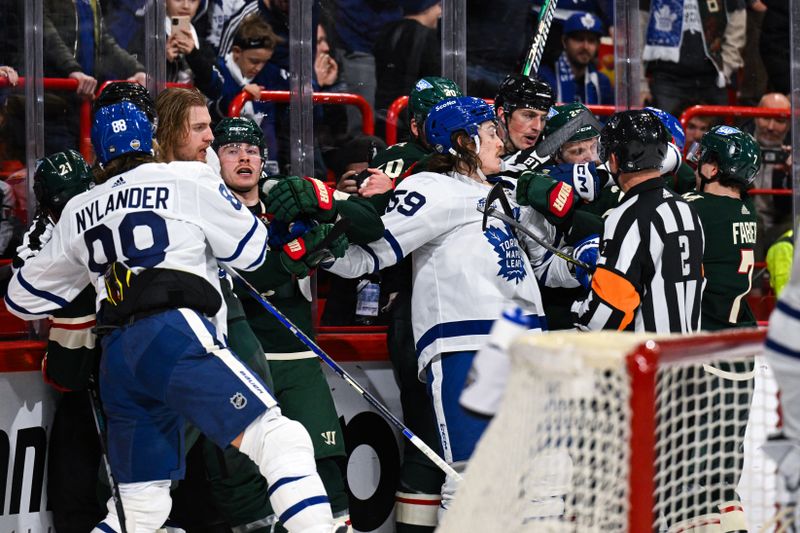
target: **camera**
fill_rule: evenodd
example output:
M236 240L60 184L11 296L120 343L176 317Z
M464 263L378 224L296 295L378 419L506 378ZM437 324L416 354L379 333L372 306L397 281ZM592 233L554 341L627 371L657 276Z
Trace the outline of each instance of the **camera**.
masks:
M762 147L761 149L762 159L763 164L784 164L788 157L789 152L780 147Z

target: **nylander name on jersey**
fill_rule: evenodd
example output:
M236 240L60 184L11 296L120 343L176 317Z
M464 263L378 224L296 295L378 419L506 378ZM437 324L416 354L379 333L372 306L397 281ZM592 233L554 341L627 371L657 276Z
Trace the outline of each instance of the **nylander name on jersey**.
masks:
M131 187L118 190L110 194L105 198L94 199L92 202L75 212L76 229L79 234L99 223L107 215L112 212L123 209L159 209L166 210L172 208L168 203L172 189L167 186L146 186L142 187Z

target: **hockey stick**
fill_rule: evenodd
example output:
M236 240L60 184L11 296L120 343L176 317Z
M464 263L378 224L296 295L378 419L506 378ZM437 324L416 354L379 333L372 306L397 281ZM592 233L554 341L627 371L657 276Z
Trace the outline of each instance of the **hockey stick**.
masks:
M112 473L108 456L106 440L106 430L105 421L94 377L92 376L88 387L89 399L100 446L101 456L111 488L112 495L120 524L121 533L127 533L126 523L124 509L118 484Z
M545 241L541 239L517 221L511 217L507 216L496 209L492 207L484 207L482 210L479 206L478 210L488 216L495 218L504 222L515 229L522 232L543 247L558 257L581 268L593 273L595 269L587 264L568 255L549 244Z
M537 155L541 156L545 155L549 156L556 152L562 145L570 141L573 135L577 133L579 129L585 126L592 126L599 132L603 127L594 114L587 110L583 110L557 130L547 135L541 142L536 145L536 151Z
M522 71L525 76L529 76L532 71L537 73L541 60L549 32L556 8L557 0L545 0L540 9L537 23L536 34L533 40Z
M568 262L580 267L589 272L594 272L595 269L587 264L574 258L548 243L536 235L523 225L518 222L513 216L513 211L504 190L502 182L497 182L492 188L486 198L483 208L479 205L477 210L483 213L482 231L485 230L488 224L488 218L492 217L504 222L513 228L523 233L540 245L558 257ZM503 210L502 213L491 206L495 201L499 201Z
M382 404L370 393L362 387L335 361L327 354L310 338L295 325L278 309L267 300L245 279L226 265L220 265L236 281L258 302L293 334L299 340L312 351L340 377L352 387L358 394L381 414L386 420L390 422L418 449L446 474L461 482L462 477L433 450L415 434L387 408Z

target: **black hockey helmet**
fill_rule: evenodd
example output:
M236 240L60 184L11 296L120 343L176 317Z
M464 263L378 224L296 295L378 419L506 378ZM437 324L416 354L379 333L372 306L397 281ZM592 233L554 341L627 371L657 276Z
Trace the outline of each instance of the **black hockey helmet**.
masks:
M115 81L107 84L94 102L93 111L95 114L100 108L124 101L130 102L143 111L146 115L149 121L155 125L157 121L155 103L147 89L138 83L125 81Z
M529 108L548 111L555 101L552 89L548 83L541 79L518 73L513 73L508 75L500 85L494 104L496 112L501 106L505 113L509 115L518 108Z
M645 110L630 110L616 113L609 120L601 132L600 142L601 146L601 160L606 161L612 153L618 158L620 173L627 173L650 169L656 169L660 167L667 153L667 145L671 141L672 135L655 114Z

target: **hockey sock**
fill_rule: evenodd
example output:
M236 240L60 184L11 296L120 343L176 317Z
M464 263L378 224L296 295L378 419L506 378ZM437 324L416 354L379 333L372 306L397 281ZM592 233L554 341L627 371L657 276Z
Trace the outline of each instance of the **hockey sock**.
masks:
M334 522L324 487L316 471L312 441L302 425L281 415L278 409L272 408L257 419L245 430L239 450L253 459L268 482L268 495L275 513L290 533L329 533Z
M438 512L441 502L441 494L426 494L397 491L395 497L396 528L398 533L428 533L433 531L438 522Z
M150 533L161 528L167 519L171 508L170 485L170 480L135 483L120 483L119 488L124 510L127 533ZM120 533L122 530L113 499L109 499L107 505L109 512L105 519L93 529L91 533Z

